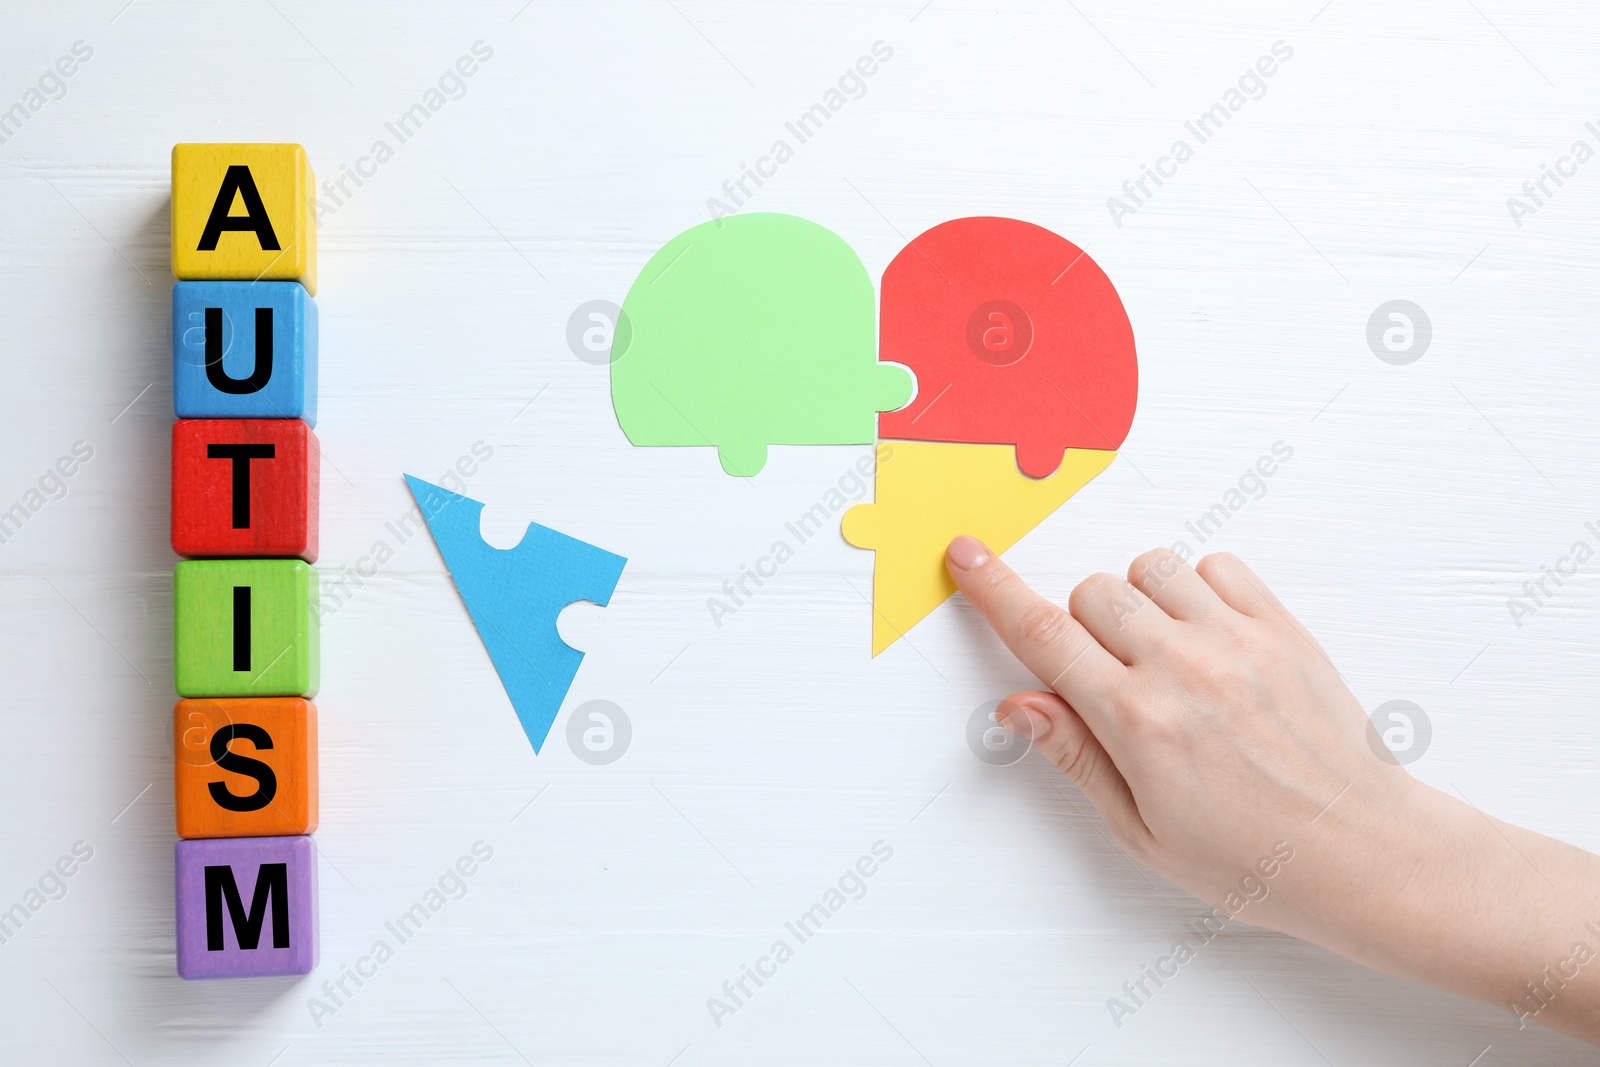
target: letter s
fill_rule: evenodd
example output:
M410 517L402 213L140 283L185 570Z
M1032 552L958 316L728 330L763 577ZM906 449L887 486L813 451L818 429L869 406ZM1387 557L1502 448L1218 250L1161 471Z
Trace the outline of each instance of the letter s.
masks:
M236 812L251 812L266 807L276 795L277 783L275 772L264 762L229 751L228 744L236 738L249 741L259 750L272 750L273 742L267 731L258 725L246 723L224 725L213 734L210 745L210 755L217 766L223 770L255 779L258 784L257 792L242 797L232 793L223 781L208 782L208 791L215 802L226 810Z

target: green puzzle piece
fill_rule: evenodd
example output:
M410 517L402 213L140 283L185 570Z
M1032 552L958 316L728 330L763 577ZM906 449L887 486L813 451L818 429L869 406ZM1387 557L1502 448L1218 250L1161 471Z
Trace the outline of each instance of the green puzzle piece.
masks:
M905 368L877 361L874 286L862 262L839 236L813 222L784 214L754 212L702 224L677 236L652 257L628 291L614 341L612 398L620 427L635 446L712 445L727 474L752 477L763 468L770 444L870 444L876 439L876 413L904 406L912 396L912 377Z

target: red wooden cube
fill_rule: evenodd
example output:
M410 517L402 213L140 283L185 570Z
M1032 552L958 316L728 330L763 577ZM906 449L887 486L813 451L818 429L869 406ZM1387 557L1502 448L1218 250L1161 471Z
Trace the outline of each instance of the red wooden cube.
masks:
M175 422L172 440L172 548L180 555L191 557L297 557L314 563L318 548L319 442L305 422L288 419L195 419Z

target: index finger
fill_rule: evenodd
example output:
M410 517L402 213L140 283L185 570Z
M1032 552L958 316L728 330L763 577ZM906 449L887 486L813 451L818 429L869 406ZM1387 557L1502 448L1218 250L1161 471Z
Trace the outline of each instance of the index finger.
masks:
M953 580L1007 646L1027 668L1097 726L1101 711L1108 710L1108 695L1121 681L1128 668L1096 641L1068 611L1037 594L981 541L965 535L954 540L947 550L947 568Z

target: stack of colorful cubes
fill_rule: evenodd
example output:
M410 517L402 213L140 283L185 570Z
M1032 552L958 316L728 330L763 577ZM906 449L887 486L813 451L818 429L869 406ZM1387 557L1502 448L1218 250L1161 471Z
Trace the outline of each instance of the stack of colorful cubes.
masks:
M175 757L177 970L187 979L306 974L317 964L317 858L310 837L318 822L317 710L310 700L320 684L317 583L319 448L315 434L317 359L313 177L304 148L291 144L179 144L172 151L172 328L175 422L172 438L172 547L184 559L174 571Z

